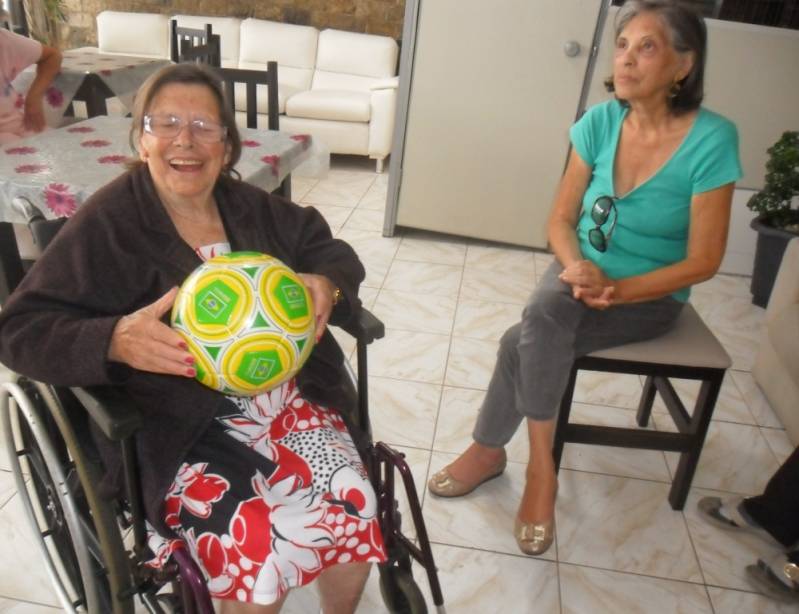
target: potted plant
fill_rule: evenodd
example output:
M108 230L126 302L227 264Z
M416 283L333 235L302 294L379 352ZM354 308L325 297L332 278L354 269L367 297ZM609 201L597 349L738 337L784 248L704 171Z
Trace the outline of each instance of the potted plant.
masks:
M799 132L787 131L781 137L768 151L769 157L766 167L765 185L763 189L752 196L747 203L748 208L759 214L750 224L758 233L752 279L750 289L753 296L752 300L753 304L763 307L767 305L776 274L788 241L799 234Z
M30 32L34 38L47 45L58 47L61 40L61 25L67 21L65 10L65 0L24 0L24 6Z

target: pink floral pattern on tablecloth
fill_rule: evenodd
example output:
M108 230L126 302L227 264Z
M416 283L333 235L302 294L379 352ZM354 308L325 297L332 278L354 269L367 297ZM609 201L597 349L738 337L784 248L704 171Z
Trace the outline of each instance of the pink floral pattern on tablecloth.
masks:
M50 106L56 108L61 106L64 102L64 97L62 91L56 87L50 86L47 90L45 96L47 101Z
M5 150L6 153L12 155L26 155L36 153L37 149L33 147L27 146L20 146L16 147L12 147Z
M263 162L271 167L272 173L274 176L278 176L278 167L280 160L280 156L275 154L269 154L271 155L266 155L261 158Z
M302 143L303 149L307 149L310 145L310 135L306 134L297 134L290 137L290 138L295 141Z
M15 167L15 172L19 174L33 174L42 172L48 170L47 165L43 164L26 164Z
M72 133L88 133L93 132L96 130L89 126L76 126L67 129L67 132Z
M101 147L105 147L111 144L109 141L101 139L91 140L83 141L81 144L82 147L94 147L98 148Z
M16 109L20 109L24 107L24 96L20 94L17 94L16 101L15 99L14 105Z
M250 139L242 140L242 142L241 143L243 147L249 147L251 148L258 147L262 144L258 141Z
M103 69L98 72L103 76L110 76L112 73L113 72L109 69Z
M52 213L59 217L69 217L75 213L77 205L74 195L70 193L68 184L59 183L50 183L44 188L45 203Z
M96 160L102 164L119 164L124 163L128 156L120 155L107 155L101 157Z

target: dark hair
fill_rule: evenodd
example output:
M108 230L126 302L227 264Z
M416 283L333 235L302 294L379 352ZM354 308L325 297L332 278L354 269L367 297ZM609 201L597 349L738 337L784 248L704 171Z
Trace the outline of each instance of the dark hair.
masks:
M232 169L239 160L242 148L240 135L236 123L234 113L225 102L225 96L221 81L216 73L209 67L196 63L170 64L149 76L137 92L132 111L132 122L129 137L131 147L135 150L143 129L144 116L147 112L153 99L163 87L172 84L201 85L207 87L216 100L221 124L227 128L226 144L229 148L228 162L222 167L222 174L228 176L236 172ZM132 166L139 165L135 161Z
M673 0L628 0L617 15L615 26L615 39L619 37L623 30L632 19L642 13L652 12L659 17L667 28L672 47L679 53L692 53L694 61L691 71L678 83L679 89L674 96L668 96L667 101L672 113L679 114L698 109L704 97L704 71L707 52L707 33L704 21L700 15L690 7ZM609 77L604 83L608 92L614 92L613 78ZM624 100L620 99L621 103L626 104Z

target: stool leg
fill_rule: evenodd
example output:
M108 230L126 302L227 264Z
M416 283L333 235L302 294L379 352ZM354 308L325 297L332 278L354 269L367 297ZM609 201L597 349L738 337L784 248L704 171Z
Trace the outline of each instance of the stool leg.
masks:
M647 376L645 381L641 398L639 404L636 417L637 423L640 427L646 427L649 421L655 397L657 391L654 382L654 376Z
M719 374L708 380L702 382L691 421L691 447L689 451L681 453L680 458L669 495L669 501L673 510L682 510L684 506L700 456L724 375L722 370Z
M558 415L553 445L553 456L556 472L559 471L565 440L565 431L568 426L569 419L578 368L573 366L562 398Z

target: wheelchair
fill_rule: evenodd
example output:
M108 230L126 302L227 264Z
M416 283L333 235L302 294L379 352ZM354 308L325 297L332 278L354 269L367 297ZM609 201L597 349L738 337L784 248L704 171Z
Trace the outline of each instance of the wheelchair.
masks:
M144 512L139 489L134 437L142 422L138 409L122 390L111 387L83 388L57 388L16 375L11 382L0 385L0 417L16 485L35 539L62 607L68 612L131 614L142 609L156 614L206 614L215 611L202 573L186 549L177 548L168 564L159 569L146 565L149 556ZM346 419L358 429L353 435L377 496L379 521L389 560L378 566L380 591L388 611L400 614L427 614L427 603L410 570L415 560L425 569L436 612L445 613L440 585L411 472L402 454L381 442L373 442L368 414L367 345L384 335L384 324L364 309L344 330L356 339L358 377L345 359L345 365L357 397L357 415ZM90 430L93 424L105 437L121 447L125 488L122 497L106 497L98 488L104 468ZM40 211L22 199L15 199L15 207L25 214L35 245L46 246L65 220L46 221ZM401 532L401 517L395 495L397 473L405 489L416 534L416 543ZM23 266L16 251L0 250L0 265L9 291L22 276ZM0 234L11 232L6 223Z

